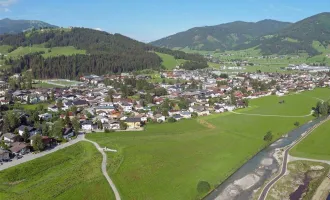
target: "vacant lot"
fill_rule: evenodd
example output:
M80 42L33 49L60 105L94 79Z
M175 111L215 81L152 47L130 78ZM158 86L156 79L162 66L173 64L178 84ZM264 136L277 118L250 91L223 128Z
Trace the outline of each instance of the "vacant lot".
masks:
M72 146L43 157L8 169L0 172L0 199L9 199L32 200L41 199L39 200L52 199L93 199L97 200L106 199L115 199L108 184L101 171L101 165L102 157L93 144L85 142L80 142Z
M262 138L268 131L272 131L275 139L295 128L294 124L297 120L301 124L311 120L312 116L292 118L278 117L250 116L227 113L200 118L205 123L201 124L196 120L186 120L173 124L148 125L144 132L107 133L89 134L88 138L98 142L102 146L118 149L118 153L109 153L108 172L113 178L123 197L127 199L193 199L204 196L196 191L197 183L202 180L208 181L212 187L219 184L247 160L266 145ZM277 103L272 97L250 101L254 107L240 111L244 113L254 113L261 112L269 114L297 115L310 113L312 106L318 101L310 96L305 98L300 93L294 100L292 96L282 97L286 102L278 112ZM307 94L316 97L320 92L316 91L315 94ZM307 101L304 103L296 103L300 100ZM206 123L210 124L212 126L205 126Z
M330 160L330 147L329 143L330 139L330 121L326 122L320 126L305 139L295 147L291 150L290 154L297 157L303 157L315 159L326 160Z

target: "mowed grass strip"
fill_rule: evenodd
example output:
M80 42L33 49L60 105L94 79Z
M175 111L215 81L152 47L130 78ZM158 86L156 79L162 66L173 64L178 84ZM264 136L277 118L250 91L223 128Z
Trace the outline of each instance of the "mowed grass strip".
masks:
M267 145L263 140L264 135L271 130L275 139L295 128L294 124L297 120L301 124L305 123L312 119L312 116L293 118L238 115L231 113L225 113L198 118L214 125L212 129L202 125L196 120L184 120L173 124L169 123L163 124L148 124L144 132L99 133L87 135L88 138L97 142L102 146L117 149L119 153L108 153L108 172L113 179L124 199L192 199L201 198L204 194L197 194L197 183L202 180L208 181L212 188L224 181L227 177L233 173L251 157ZM307 103L296 103L290 100L291 96L283 97L287 103L283 104L283 110L288 109L288 115L303 113L310 113L311 106L317 101L313 98L300 98ZM251 100L251 104L263 109L265 113L272 114L276 109L272 108L279 103L269 98L261 98L264 100ZM254 110L248 109L239 111L248 113ZM295 100L299 100L299 95L304 96L299 93ZM319 92L315 92L312 96L317 96Z
M97 200L104 199L114 199L114 196L108 184L101 171L101 167L102 157L93 144L86 142L79 142L79 143L40 158L19 165L0 172L0 199L40 200L51 199L93 199Z
M329 143L330 139L330 121L327 121L316 129L306 138L291 150L290 153L293 156L306 158L324 160L329 160L330 162L330 147Z

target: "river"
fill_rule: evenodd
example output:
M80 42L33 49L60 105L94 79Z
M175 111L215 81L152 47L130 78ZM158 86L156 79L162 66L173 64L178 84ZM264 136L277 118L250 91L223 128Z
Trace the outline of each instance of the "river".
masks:
M293 143L293 142L301 137L301 135L318 123L323 119L319 118L309 122L288 133L286 136L281 138L266 148L261 151L248 161L239 169L208 195L203 200L245 200L253 198L254 191L264 185L267 180L271 178L272 174L279 170L279 166L277 160L273 156L276 149L285 147ZM251 185L246 186L239 185L240 182L247 182ZM255 182L255 184L251 184L250 182ZM262 162L266 160L268 162Z

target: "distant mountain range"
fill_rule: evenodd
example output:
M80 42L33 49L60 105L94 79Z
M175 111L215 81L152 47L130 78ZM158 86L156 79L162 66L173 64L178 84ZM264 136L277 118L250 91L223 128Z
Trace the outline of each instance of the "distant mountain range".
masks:
M41 21L33 20L14 20L6 18L1 20L0 21L0 34L8 33L12 33L13 34L23 32L35 28L37 29L47 27L51 28L55 28L58 27Z
M162 47L180 49L187 48L195 50L219 51L232 50L239 50L251 48L259 48L262 54L268 55L271 54L291 54L301 52L305 52L311 55L316 55L320 53L313 47L313 41L318 41L322 45L326 47L330 44L330 13L321 13L294 23L283 22L272 20L263 20L255 23L238 21L214 26L198 27L166 37L150 43L153 45Z

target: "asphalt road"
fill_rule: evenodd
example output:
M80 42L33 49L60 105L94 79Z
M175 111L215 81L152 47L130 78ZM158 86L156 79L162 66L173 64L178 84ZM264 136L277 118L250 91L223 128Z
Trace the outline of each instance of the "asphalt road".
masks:
M35 154L30 153L25 155L20 159L13 158L11 162L6 162L2 164L4 165L0 165L0 171L4 170L29 161L42 157L51 153L53 153L61 149L65 148L83 140L84 139L84 135L77 135L79 136L75 139L63 144L58 145L53 148L49 150L46 150L42 152Z
M292 148L298 144L304 139L311 133L319 126L329 119L329 116L328 118L324 120L310 129L305 135L300 138L295 142L291 145L285 150L282 165L281 172L264 187L262 192L259 197L258 200L265 200L270 189L286 172L287 170L287 166L288 162L289 152Z

